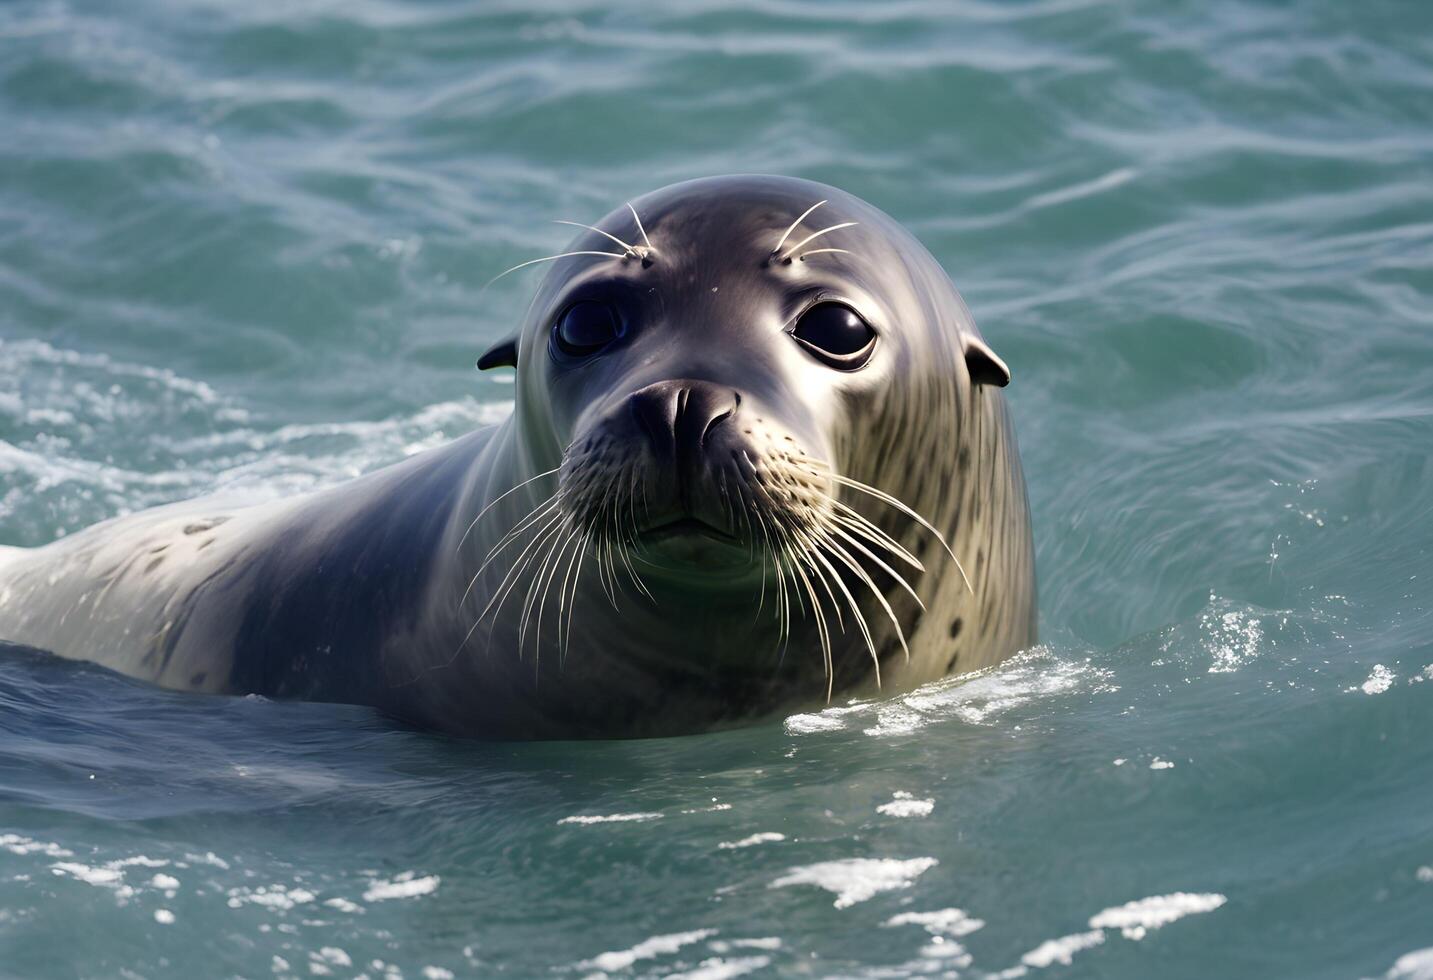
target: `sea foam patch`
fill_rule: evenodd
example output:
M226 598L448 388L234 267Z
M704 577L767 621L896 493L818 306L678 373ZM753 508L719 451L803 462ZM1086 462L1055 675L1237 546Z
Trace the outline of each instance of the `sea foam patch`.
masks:
M1211 912L1228 902L1224 895L1215 893L1177 893L1148 897L1103 910L1088 921L1091 928L1118 928L1127 939L1140 940L1151 930L1156 929L1190 915Z
M857 701L815 712L792 715L785 720L785 731L792 736L857 729L870 737L883 738L914 734L931 725L949 720L983 726L993 725L1008 714L1026 706L1079 691L1100 692L1116 690L1108 670L1094 666L1087 660L1066 659L1055 655L1048 647L1040 646L1011 658L998 667L932 682L907 695L883 702Z
M844 909L884 892L909 888L919 876L938 864L936 858L923 857L911 859L851 859L823 862L790 869L767 887L778 888L801 885L811 885L825 890L836 896L833 905L839 909Z

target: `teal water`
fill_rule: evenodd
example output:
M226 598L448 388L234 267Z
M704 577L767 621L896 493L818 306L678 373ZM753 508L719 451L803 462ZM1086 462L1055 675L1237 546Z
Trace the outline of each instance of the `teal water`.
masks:
M111 515L223 488L274 497L341 480L504 416L511 383L472 371L473 358L520 316L533 280L516 274L479 293L495 272L567 241L555 218L591 221L629 197L684 177L739 171L790 173L842 186L904 221L943 262L1016 379L1009 391L1033 502L1044 644L994 673L722 735L630 743L498 745L452 742L402 730L358 708L174 696L83 666L12 654L0 659L0 975L23 977L495 976L1433 977L1433 156L1433 6L1410 2L681 3L49 2L10 0L0 13L0 544L37 545Z

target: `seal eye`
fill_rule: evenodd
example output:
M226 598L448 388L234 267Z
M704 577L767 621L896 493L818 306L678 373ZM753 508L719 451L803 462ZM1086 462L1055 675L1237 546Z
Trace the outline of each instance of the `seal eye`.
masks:
M813 306L802 314L792 330L792 336L811 352L832 367L844 370L854 370L864 365L873 351L877 335L868 323L850 307L834 302L823 302Z
M584 300L573 304L563 313L553 332L554 344L561 353L570 357L586 357L595 354L621 335L621 325L614 309L608 304L596 301Z

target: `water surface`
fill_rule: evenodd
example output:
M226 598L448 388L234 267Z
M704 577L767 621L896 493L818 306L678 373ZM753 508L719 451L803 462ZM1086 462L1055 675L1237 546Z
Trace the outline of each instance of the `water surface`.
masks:
M0 544L36 545L118 513L225 488L271 498L342 480L503 417L511 381L472 371L473 358L519 319L534 279L517 274L479 292L500 269L565 244L555 217L590 222L624 200L677 179L733 171L782 172L837 184L888 211L931 247L1016 375L1009 392L1030 485L1040 566L1043 645L991 674L721 735L645 742L509 745L452 742L395 727L363 709L173 695L83 666L12 652L0 658L0 974L22 976L504 976L1433 977L1433 304L1433 9L1418 3L707 3L61 2L15 0L0 11Z

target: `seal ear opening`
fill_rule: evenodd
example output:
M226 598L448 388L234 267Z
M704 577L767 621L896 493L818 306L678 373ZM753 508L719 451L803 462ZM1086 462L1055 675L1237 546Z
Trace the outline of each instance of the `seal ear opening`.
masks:
M967 335L964 339L965 361L972 384L1006 387L1011 379L1009 368L1001 358L980 338Z
M486 370L499 367L516 367L518 362L518 344L514 337L500 342L489 349L477 360L476 365L479 370Z

